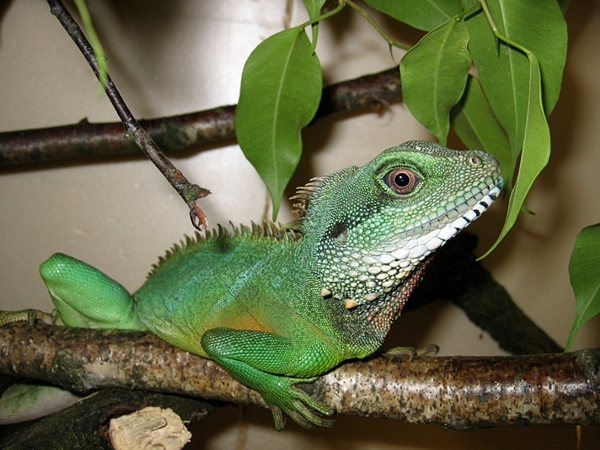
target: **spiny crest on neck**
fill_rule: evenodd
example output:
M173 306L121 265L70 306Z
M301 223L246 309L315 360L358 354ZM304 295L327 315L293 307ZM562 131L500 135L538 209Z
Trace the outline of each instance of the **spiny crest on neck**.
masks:
M293 213L300 218L302 223L306 219L309 212L313 218L321 214L318 206L328 208L335 207L339 209L340 205L331 205L328 200L331 187L337 185L340 181L345 179L359 168L355 166L350 166L325 176L312 178L305 185L297 187L296 194L289 199L296 202L293 205Z
M184 239L174 245L162 256L158 260L152 267L148 277L164 266L176 260L181 256L187 253L200 250L205 244L217 241L221 241L235 239L271 239L279 241L294 241L302 238L301 234L294 230L280 225L268 220L265 220L258 223L252 221L250 225L242 224L236 226L230 222L229 227L225 227L219 224L216 228L207 230L203 233L195 232L193 236L184 235Z
M309 202L314 194L323 183L326 177L313 177L305 185L297 187L295 196L289 197L291 201L297 202L292 204L293 208L292 213L302 219L306 216Z

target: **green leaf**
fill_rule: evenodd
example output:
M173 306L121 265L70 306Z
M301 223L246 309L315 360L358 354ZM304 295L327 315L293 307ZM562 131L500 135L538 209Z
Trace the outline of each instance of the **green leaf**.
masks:
M550 154L550 132L542 104L541 83L541 77L539 63L534 54L528 54L529 60L530 74L527 89L527 108L525 117L524 138L518 174L516 181L510 195L507 216L503 227L497 240L482 258L488 255L500 242L512 227L516 221L528 193L533 183L541 171L547 164Z
M567 48L567 26L558 2L554 1L488 0L488 6L496 24L503 35L510 40L534 53L538 59L541 68L543 89L542 93L545 112L549 116L557 101L561 90L562 76L566 62Z
M529 66L526 55L514 46L506 43L508 41L536 55L540 62L542 77L544 109L547 115L551 112L559 96L567 49L566 24L557 1L486 0L486 4L500 35L506 38L506 42L498 42L483 11L473 16L467 22L470 34L469 48L478 71L481 82L491 105L497 116L506 129L513 149L513 163L516 162L522 144L526 119L528 99L525 91L529 77Z
M451 123L457 134L468 148L484 150L494 155L500 162L503 172L510 166L510 145L506 133L495 116L477 79L469 74L464 94L460 102L452 109L451 118Z
M467 50L468 38L468 32L465 24L462 20L452 19L425 35L403 58L400 67L404 99L412 114L425 126L438 137L441 144L445 145L449 128L449 114L452 107L457 104L463 95L469 70L471 66L471 59Z
M253 51L246 63L243 71L240 96L236 116L236 133L238 141L246 157L254 166L271 193L273 205L273 218L276 217L284 190L297 166L302 152L301 129L309 123L317 111L322 91L322 72L317 56L313 53L310 41L302 28L297 27L285 30L266 39Z
M427 31L434 29L463 11L463 0L365 0L368 5L377 10L399 21L406 23L415 28Z
M574 321L568 339L565 351L569 351L575 337L585 322L600 313L600 223L583 229L576 238L569 265L570 280L575 294L576 309Z
M479 13L466 21L470 36L469 48L479 76L485 94L496 116L506 130L511 146L511 152L510 163L506 166L504 174L510 184L522 145L524 136L527 111L528 94L527 90L529 74L529 63L525 54L503 42L498 42L483 13Z

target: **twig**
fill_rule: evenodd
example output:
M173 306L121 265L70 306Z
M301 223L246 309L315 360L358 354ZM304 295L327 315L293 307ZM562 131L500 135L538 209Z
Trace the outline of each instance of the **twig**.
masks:
M199 186L191 183L173 165L139 124L127 106L108 74L106 74L105 85L105 92L123 123L127 131L127 136L133 140L161 172L188 205L193 225L199 230L208 226L206 217L196 201L210 194L210 191ZM80 28L69 13L60 0L47 0L51 10L76 44L88 62L98 79L102 82L97 61L90 45Z
M121 123L102 123L92 124L83 119L79 124L41 129L5 132L0 134L0 167L69 160L80 158L119 155L134 154L139 151L132 142L125 137ZM235 139L234 125L236 105L230 105L208 110L163 118L139 121L140 126L145 129L166 153L184 149L193 145L225 141ZM336 113L355 111L368 108L379 109L384 105L397 101L401 98L401 88L398 67L378 73L324 87L320 107L312 123Z
M494 426L549 424L600 424L600 349L589 349L566 354L501 357L452 357L420 358L410 361L386 357L344 364L312 384L302 386L320 402L335 406L338 413L372 417L389 418L415 423L435 423L462 430ZM149 333L67 328L42 324L31 326L26 321L0 326L0 373L45 380L83 393L97 388L124 387L196 396L244 404L265 405L261 397L232 378L215 363L177 349Z

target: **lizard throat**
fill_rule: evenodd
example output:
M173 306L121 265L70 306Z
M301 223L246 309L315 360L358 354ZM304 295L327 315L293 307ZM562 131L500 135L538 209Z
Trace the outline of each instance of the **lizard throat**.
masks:
M408 276L403 284L393 291L382 296L378 299L346 312L341 321L340 326L347 328L352 339L348 344L347 350L351 356L361 358L374 351L382 345L393 323L400 315L409 297L418 285L427 266L433 258L429 257ZM369 348L366 354L364 348Z

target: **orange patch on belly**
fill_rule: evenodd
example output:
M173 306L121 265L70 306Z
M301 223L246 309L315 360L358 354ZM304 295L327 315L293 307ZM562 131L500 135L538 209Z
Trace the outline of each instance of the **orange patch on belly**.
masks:
M259 322L255 317L249 314L242 314L234 317L227 317L226 319L220 318L216 318L216 320L210 322L204 327L206 331L213 328L222 327L240 330L244 330L261 331L276 334L275 330L271 327Z

